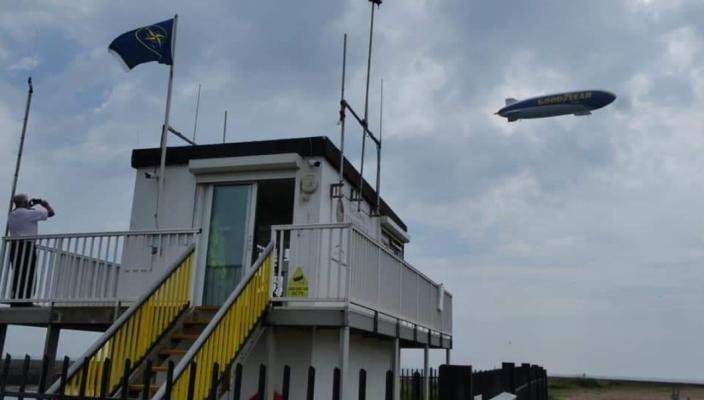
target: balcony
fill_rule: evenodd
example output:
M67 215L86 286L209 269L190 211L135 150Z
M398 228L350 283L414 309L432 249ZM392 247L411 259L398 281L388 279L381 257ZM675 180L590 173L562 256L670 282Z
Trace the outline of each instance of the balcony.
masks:
M271 227L276 241L276 264L274 282L278 308L306 310L317 309L344 309L350 311L349 319L358 319L359 326L368 330L401 337L417 343L426 343L440 347L450 347L452 331L452 295L444 289L444 285L436 283L410 264L394 255L379 243L352 224L329 224L325 225L287 225Z
M195 241L198 230L108 232L42 235L4 238L0 250L0 303L18 304L27 303L43 306L110 306L130 303L136 300L153 280L161 275L174 257Z

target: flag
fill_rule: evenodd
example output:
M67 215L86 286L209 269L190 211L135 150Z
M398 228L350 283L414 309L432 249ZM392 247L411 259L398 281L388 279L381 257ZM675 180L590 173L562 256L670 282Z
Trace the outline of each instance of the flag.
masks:
M139 28L125 33L113 40L109 47L109 51L120 59L123 65L129 70L142 63L156 61L162 64L173 65L173 50L174 18L154 24Z

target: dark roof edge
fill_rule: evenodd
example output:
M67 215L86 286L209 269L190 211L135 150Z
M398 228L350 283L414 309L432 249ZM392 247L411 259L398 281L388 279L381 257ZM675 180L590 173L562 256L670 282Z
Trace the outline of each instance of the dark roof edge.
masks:
M220 144L214 144L191 146L168 147L166 155L166 165L177 165L188 164L189 160L198 159L234 157L288 153L296 153L303 157L324 157L334 168L339 170L340 162L340 151L326 136L301 138L269 140ZM132 151L131 164L133 168L154 167L158 166L160 162L160 148L149 148L147 149L136 149ZM344 178L355 186L359 181L361 175L345 157L344 164ZM381 202L381 213L388 216L406 232L407 226L388 205L382 198ZM365 200L371 204L376 204L376 192L366 180L364 180L362 193Z

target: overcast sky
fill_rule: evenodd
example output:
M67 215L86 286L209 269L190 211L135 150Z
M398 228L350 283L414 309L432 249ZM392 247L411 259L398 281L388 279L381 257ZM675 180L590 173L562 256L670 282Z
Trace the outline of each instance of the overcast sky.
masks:
M698 0L485 0L387 0L378 12L372 73L372 120L377 127L379 82L384 78L384 128L383 195L408 225L413 242L407 247L407 260L437 280L444 281L454 296L454 362L489 368L505 360L541 363L551 372L687 379L703 377L704 230L704 1ZM367 0L321 1L52 1L4 1L0 6L0 202L9 197L29 73L34 77L35 93L19 189L50 200L59 214L41 228L44 233L127 229L134 178L129 162L132 148L159 146L168 68L151 62L126 73L106 49L112 39L125 31L179 15L172 126L192 135L196 89L203 84L197 142L210 144L221 139L223 112L229 110L228 133L231 141L326 135L339 144L337 121L342 34L349 32L348 98L358 109L362 109L369 8ZM520 98L575 89L607 89L619 96L614 104L587 117L564 117L508 123L494 114L508 97ZM6 349L21 354L42 343L37 331L13 330ZM76 344L63 340L64 349L74 349ZM347 143L354 149L360 137Z

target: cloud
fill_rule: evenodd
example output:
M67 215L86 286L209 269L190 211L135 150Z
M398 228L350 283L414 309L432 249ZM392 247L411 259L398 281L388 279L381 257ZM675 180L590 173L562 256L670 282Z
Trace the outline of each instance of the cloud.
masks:
M704 326L695 317L704 303L700 288L704 218L697 199L704 197L704 125L700 116L704 103L704 80L701 19L704 7L700 1L600 0L576 4L560 0L475 2L416 0L384 3L377 13L369 108L372 128L378 128L380 79L384 79L385 102L382 192L408 224L414 241L407 247L407 259L454 292L456 345L453 360L487 368L503 360L542 362L553 372L690 378L704 354L695 346ZM163 65L145 64L126 74L105 49L113 37L137 26L180 15L172 125L186 133L192 132L197 84L202 84L198 142L219 142L224 110L229 110L228 132L233 141L327 134L337 142L342 34L349 33L347 97L356 110L363 111L369 7L350 0L343 2L209 2L207 6L185 2L52 2L6 4L0 14L0 64L8 73L0 77L0 188L9 188L26 92L26 70L32 70L36 89L19 189L50 198L60 213L43 231L89 231L127 228L133 179L128 159L132 148L158 146L168 71ZM585 118L566 117L509 124L494 114L507 99L583 88L608 89L618 95L616 103ZM351 128L345 149L359 163L360 138Z

